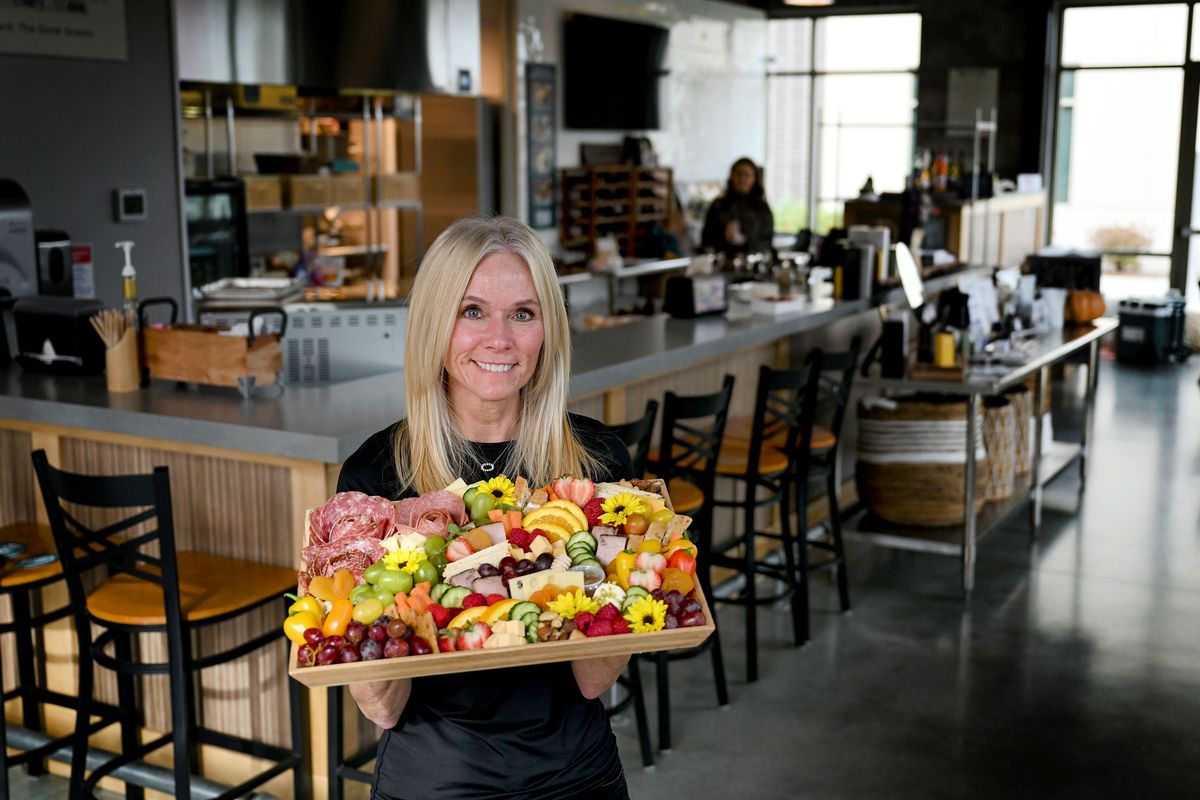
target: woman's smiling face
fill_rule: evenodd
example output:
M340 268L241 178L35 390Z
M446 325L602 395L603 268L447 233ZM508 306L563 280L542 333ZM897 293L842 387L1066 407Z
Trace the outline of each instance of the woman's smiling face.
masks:
M460 302L456 321L445 362L450 400L457 414L470 413L469 408L517 400L521 390L534 374L544 338L542 311L529 269L518 256L508 252L489 255L479 263Z

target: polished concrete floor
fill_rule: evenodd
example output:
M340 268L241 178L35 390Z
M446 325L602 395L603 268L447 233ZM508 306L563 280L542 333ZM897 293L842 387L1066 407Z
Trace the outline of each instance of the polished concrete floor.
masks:
M633 718L619 717L614 723L634 798L1066 798L1193 798L1200 794L1200 358L1185 366L1143 370L1102 361L1088 488L1080 503L1078 470L1072 468L1048 487L1043 532L1032 548L1023 514L985 540L980 549L977 590L968 606L961 600L958 562L949 558L860 547L851 549L853 613L838 614L835 587L821 577L813 583L813 640L801 649L791 648L787 612L770 609L760 616L761 678L753 686L744 683L744 633L739 610L725 605L719 612L732 704L718 710L708 659L674 663L670 674L675 746L649 770L642 769ZM1079 375L1056 388L1055 428L1059 439L1076 435ZM65 783L57 779L27 780L16 769L14 798L66 797ZM654 726L653 667L643 664L651 721Z

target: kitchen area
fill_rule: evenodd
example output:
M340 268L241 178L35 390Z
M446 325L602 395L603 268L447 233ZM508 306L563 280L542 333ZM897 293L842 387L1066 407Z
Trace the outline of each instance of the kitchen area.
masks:
M665 670L643 687L653 724L620 709L610 716L633 797L711 796L720 771L771 797L818 786L825 797L862 796L892 786L936 793L938 770L968 783L985 773L969 754L886 767L922 737L894 718L885 732L864 722L890 701L915 714L919 663L959 694L933 702L940 733L986 718L989 738L1001 736L997 702L1023 655L989 663L992 649L1025 636L1047 602L1084 604L1079 580L1064 589L1040 569L1121 571L1083 546L1084 530L1125 553L1101 517L1115 496L1121 407L1153 383L1186 438L1195 385L1183 300L1134 305L1101 293L1109 253L1049 250L1057 190L1047 169L1041 73L1030 77L1064 4L988 9L994 41L973 51L961 15L932 0L898 6L863 1L809 8L778 0L686 0L620 5L594 0L302 0L109 0L75 9L0 10L0 101L14 112L0 141L0 528L50 524L31 453L68 472L105 477L169 469L176 549L295 570L311 512L336 493L342 466L367 438L404 417L408 297L423 256L440 233L463 216L501 214L527 222L552 253L570 324L569 411L618 427L648 408L735 382L720 424L750 430L764 371L803 370L815 353L851 358L835 422L827 482L811 484L794 512L807 549L839 548L830 576L812 573L813 640L793 650L786 602L763 606L750 636L740 608L719 607L725 652L741 745L722 737L711 689L726 679L707 656L673 665L674 748ZM339 690L305 690L300 712L285 650L271 647L197 672L193 714L219 734L302 751L303 772L279 772L252 796L367 797L376 729ZM79 692L78 643L69 618L35 630L36 669L24 663L22 631L0 639L9 750L46 751L2 782L14 797L67 797L73 709L18 692L32 683L67 700ZM780 150L783 141L814 163L872 147L893 96L855 118L811 118L803 135L796 98L848 109L867 71L913 79L897 176L814 177ZM765 242L712 244L708 213L732 192L738 157L749 155L775 215ZM263 768L262 752L195 743L193 797L216 797ZM919 29L919 64L895 66L877 40L819 39L821 23L857 18ZM100 788L175 794L169 754L120 765ZM778 533L780 511L705 506L717 548L751 528ZM855 758L874 767L829 785L815 756L784 757L810 724L820 759L844 766L842 727L864 737ZM167 679L136 679L143 738L173 730ZM990 69L967 122L927 121L957 102L945 72ZM277 602L196 637L198 645L229 645L246 631L278 629ZM746 596L746 574L728 566L712 570L715 599L735 605ZM91 736L92 759L117 755L131 745L115 725ZM1033 644L1030 665L1071 681L1075 654L1056 660ZM753 537L732 553L779 567L783 550ZM783 197L783 171L809 180L803 214ZM100 668L94 695L119 705L129 687ZM138 656L169 662L165 635L140 633ZM0 554L0 578L18 574L37 544ZM40 589L34 612L70 604L62 581ZM1170 623L1155 641L1175 656L1194 651ZM779 761L766 778L746 768L755 746ZM717 473L714 493L747 502L734 475ZM0 582L0 629L21 608ZM938 159L965 150L952 187ZM1162 533L1194 559L1175 516ZM634 694L626 676L604 699L609 707ZM1154 684L1178 699L1192 679ZM845 582L848 562L854 614L831 577ZM1158 575L1146 591L1157 599L1174 584ZM1053 714L1054 700L1044 697L1030 713ZM26 12L40 33L18 37ZM1128 414L1145 424L1148 400ZM651 422L655 454L664 430Z

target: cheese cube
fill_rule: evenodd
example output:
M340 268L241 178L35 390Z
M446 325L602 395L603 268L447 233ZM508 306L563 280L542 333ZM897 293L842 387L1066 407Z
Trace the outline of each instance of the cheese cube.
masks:
M530 545L531 552L535 558L544 553L553 553L555 547L544 537L538 536L533 539Z

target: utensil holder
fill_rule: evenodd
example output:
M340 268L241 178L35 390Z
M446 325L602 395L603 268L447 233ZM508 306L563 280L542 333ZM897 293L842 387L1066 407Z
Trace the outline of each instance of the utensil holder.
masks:
M140 386L138 359L137 336L133 327L127 329L116 345L106 351L106 382L108 391L120 393L135 391Z

